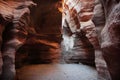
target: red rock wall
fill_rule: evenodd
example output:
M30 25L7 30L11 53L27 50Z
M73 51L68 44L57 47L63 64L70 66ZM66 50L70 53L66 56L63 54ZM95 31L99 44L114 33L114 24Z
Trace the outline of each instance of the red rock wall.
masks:
M31 9L31 20L32 24L31 22L32 27L30 28L29 29L28 39L27 40L24 46L20 48L20 50L18 52L18 57L15 59L18 59L18 62L16 64L20 66L23 62L30 63L52 63L56 62L55 63L59 61L60 55L60 50L61 34L61 29L60 31L61 25L61 13L59 12L57 7L56 6L58 3L58 1L52 0L46 0L48 1L42 0L34 0L35 3L37 3L37 6ZM24 59L21 59L22 58Z
M37 7L34 7L31 11L31 15L27 17L31 17L31 23L27 23L26 20L29 21L25 17L21 17L19 21L21 22L19 26L23 26L25 25L21 23L26 23L24 24L30 27L27 30L23 27L18 28L21 30L19 30L20 34L15 35L20 37L14 38L16 39L20 38L20 42L17 42L18 43L17 48L19 47L19 43L20 43L21 46L25 40L26 39L27 39L25 43L18 51L16 56L16 61L17 65L23 65L24 62L29 63L49 63L58 62L58 61L60 57L60 52L61 32L60 33L61 26L61 18L63 18L62 20L62 29L63 33L62 52L63 61L67 63L78 63L80 62L93 65L95 60L96 67L98 71L100 77L98 78L101 80L110 80L110 76L111 74L112 80L120 80L119 73L120 75L120 67L119 69L120 64L120 60L119 55L120 51L119 46L120 48L120 27L119 29L120 23L120 5L119 0L96 0L95 3L95 8L94 5L94 0L68 0L68 2L64 2L63 7L63 17L56 7L58 0L47 0L49 1L41 0L33 0L37 3ZM5 32L9 33L9 28L3 32L2 33L4 27L6 27L6 21L8 25L9 21L10 23L8 26L15 24L13 23L12 23L12 19L16 17L16 15L13 15L12 10L17 7L17 9L25 8L21 11L15 12L13 13L21 13L22 11L26 13L26 12L30 10L26 8L31 2L30 3L26 3L21 6L21 2L13 4L14 5L8 4L2 4L0 0L0 45L3 41L5 42L10 36ZM0 50L3 49L3 52L7 53L7 51L11 50L14 52L10 53L12 54L12 58L5 57L4 56L4 60L8 59L10 62L15 56L14 51L17 51L16 48L16 44L16 40L12 45L15 49L13 51L10 45L9 47L8 43L1 45L0 46ZM2 66L2 62L1 53L0 56L0 66ZM8 76L13 80L13 76ZM14 63L13 65L14 71L12 72L15 72ZM2 67L0 67L0 72L1 74ZM92 23L91 19L93 15L93 21ZM93 13L93 6L94 8L94 16ZM108 67L109 72L108 70L107 72L107 66ZM96 31L96 29L98 34L97 36ZM15 22L16 24L16 20L13 20ZM13 32L17 30L12 30ZM8 6L12 6L13 7L8 7ZM22 32L22 36L20 36L21 34ZM3 40L2 42L2 38L4 38ZM10 35L12 35L11 32ZM7 44L8 47L6 47ZM20 20L23 19L22 21ZM102 47L102 52L101 50ZM107 65L106 64L107 61ZM110 75L109 74L110 71Z
M107 63L108 67L109 70L112 78L112 80L118 80L120 79L119 74L120 74L120 70L119 65L120 67L120 62L119 62L120 60L119 55L120 57L119 53L120 51L119 46L120 48L119 44L120 40L119 34L120 36L120 27L119 29L120 23L120 8L119 4L120 6L120 1L118 0L100 0L100 4L98 4L96 5L96 9L93 11L96 13L93 19L94 23L95 23L96 27L98 30L101 43L101 47L103 51L103 55Z
M0 27L1 31L0 38L0 74L1 72L0 76L0 80L14 80L15 78L16 73L15 66L15 56L16 52L20 47L21 46L23 45L26 39L26 37L28 33L27 29L29 28L28 23L29 25L29 20L30 12L29 7L35 4L31 1L23 2L5 1L7 2L3 1L0 1Z

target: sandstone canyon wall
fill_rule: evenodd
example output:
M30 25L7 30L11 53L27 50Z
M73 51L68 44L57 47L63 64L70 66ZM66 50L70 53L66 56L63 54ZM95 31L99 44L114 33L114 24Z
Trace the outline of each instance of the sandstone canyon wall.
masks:
M99 34L99 38L101 43L101 47L103 51L103 58L104 56L106 63L107 61L108 68L110 72L112 79L113 80L120 80L120 75L119 77L120 71L120 67L119 69L120 64L120 60L119 56L120 52L120 35L119 37L120 33L120 1L118 0L96 0L96 4L94 12L95 14L93 18L93 21L95 24Z
M47 2L43 0L39 1L37 0L33 1L37 3L37 5L37 7L32 7L28 5L36 5L32 2L31 1L19 0L14 0L8 1L10 0L6 0L4 1L0 1L0 24L1 22L0 29L1 36L0 38L2 55L0 53L0 73L2 73L2 80L7 79L13 80L15 73L15 65L14 63L16 62L16 69L22 66L27 63L51 63L58 62L60 57L60 48L61 34L60 30L61 22L61 14L58 10L57 5L58 5L58 1L52 0L47 1ZM5 59L3 59L3 64L5 64L2 69L2 59L3 53L6 53L3 55L6 55L10 56L10 58L5 56ZM12 73L10 69L10 72L8 67L11 67L12 69ZM16 56L16 61L15 60L15 54ZM8 35L9 33L9 37Z
M5 78L9 78L13 79L15 75L15 63L14 65L15 59L15 52L16 54L16 67L19 67L23 65L23 63L54 63L59 62L60 56L62 56L61 62L64 63L82 63L96 66L96 68L98 72L98 80L111 80L111 76L113 80L120 80L119 73L120 75L120 67L119 69L120 64L120 60L119 56L120 50L120 27L119 29L120 23L120 5L119 0L94 0L80 0L64 0L63 7L63 13L61 16L61 12L59 12L57 8L59 0L34 0L34 2L38 4L37 5L36 7L32 8L28 5L34 4L30 1L26 1L25 3L21 3L25 1L26 0L16 0L19 1L23 1L21 2L13 2L12 0L7 2L1 1L0 2L0 44L0 74L2 73L3 78L1 79L5 80ZM62 22L62 36L63 40L61 44L61 20ZM63 51L60 51L60 43L62 48L61 50ZM12 72L10 68L10 67L12 67ZM3 57L3 62L2 59L2 55ZM93 14L93 10L94 8L94 12ZM4 65L3 68L1 66ZM9 76L7 75L12 74ZM30 19L31 16L31 21Z
M61 34L61 29L60 31L61 25L61 14L58 10L57 6L59 1L57 0L46 0L48 1L42 0L34 0L34 1L37 5L37 6L32 8L31 11L31 25L32 25L29 29L27 40L25 44L18 50L16 58L17 62L16 60L17 67L19 67L23 65L24 62L26 64L30 63L34 64L43 63L54 63L59 62L60 54L60 50Z
M35 4L31 1L23 2L7 1L0 1L0 28L1 32L0 37L0 47L1 45L0 50L0 80L14 80L16 71L15 68L15 54L19 47L24 44L24 43L26 39L27 34L28 34L27 30L29 26L29 22L30 18L29 20L30 12L29 7Z
M65 60L65 62L69 63L73 62L77 63L81 62L80 63L90 64L94 64L95 61L96 68L98 72L98 80L111 80L110 74L108 68L108 64L107 66L106 62L103 57L103 53L101 47L100 40L98 40L101 38L97 36L100 34L97 34L96 28L94 24L91 19L92 19L94 6L94 0L64 0L63 7L63 17L62 21L63 37L63 43L62 43L64 47L63 50L63 57ZM100 13L100 11L98 11L95 13ZM95 15L98 16L99 18L99 15ZM98 3L96 2L95 2L96 4ZM101 17L100 19L102 20ZM97 22L96 19L95 21ZM102 15L101 13L100 15ZM95 7L96 9L96 6ZM104 18L103 19L104 21Z
M65 60L65 62L71 62L69 63L73 62L77 63L82 62L88 64L94 64L94 50L93 46L90 42L89 40L86 36L86 35L90 36L88 35L92 35L94 34L94 25L93 27L90 19L92 15L93 5L93 1L89 1L75 0L68 0L70 1L64 0L63 7L62 27L63 35L63 43L62 43L65 48L63 50L63 55L64 53L63 57ZM87 30L88 32L89 33L89 30L93 31L93 33L89 34L86 34ZM86 26L88 27L85 27Z

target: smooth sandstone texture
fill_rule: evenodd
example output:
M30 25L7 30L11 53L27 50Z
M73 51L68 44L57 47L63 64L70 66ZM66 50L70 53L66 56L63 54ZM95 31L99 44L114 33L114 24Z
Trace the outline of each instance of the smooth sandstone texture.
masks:
M4 1L0 1L0 26L1 30L0 41L1 48L0 46L0 59L1 63L0 68L0 80L14 80L16 71L15 68L15 54L19 47L24 44L25 40L26 40L28 24L29 24L29 15L30 11L28 7L32 5L33 5L35 4L31 1L28 1L28 4L25 3L27 2L18 2L10 1L6 2Z
M93 21L95 24L99 34L99 38L101 43L101 47L103 51L103 55L106 62L107 62L108 68L110 72L112 79L113 80L120 80L120 75L119 77L120 71L120 67L119 69L120 64L119 60L120 61L119 55L120 53L120 37L117 35L120 35L120 16L119 18L120 14L120 1L118 0L99 0L100 2L100 3L96 5L94 12L95 14L93 18ZM96 0L97 3L98 0Z
M63 52L64 55L63 56L66 62L70 63L73 62L77 63L82 62L88 64L92 64L93 66L94 62L94 50L93 45L92 45L87 37L88 35L90 36L90 31L88 31L91 27L91 30L95 30L93 29L96 27L91 25L91 21L90 21L92 14L93 0L89 2L88 1L78 0L64 0L63 6L63 10L62 25L63 38L63 42L62 44L64 45ZM94 32L92 33L91 34L95 34ZM91 26L89 26L90 24Z
M65 48L62 49L64 50L63 52L64 56L63 57L65 61L65 62L70 63L77 63L81 62L87 64L94 64L95 61L96 68L98 72L99 76L98 75L98 80L109 80L111 79L110 76L107 66L106 61L104 59L102 54L103 54L101 49L100 44L99 38L97 34L96 28L94 24L91 19L92 19L93 13L94 5L94 0L87 1L85 0L65 0L63 4L63 16L62 20L63 36L63 44ZM98 3L99 2L95 2L97 5ZM101 12L96 13L97 14ZM95 7L96 9L96 6Z

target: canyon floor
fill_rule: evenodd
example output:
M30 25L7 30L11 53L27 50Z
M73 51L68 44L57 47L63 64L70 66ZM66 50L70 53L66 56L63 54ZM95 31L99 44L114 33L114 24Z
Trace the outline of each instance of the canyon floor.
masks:
M18 79L21 80L97 80L97 73L95 69L95 68L85 65L81 64L41 64L37 65L29 65L25 66L18 70Z

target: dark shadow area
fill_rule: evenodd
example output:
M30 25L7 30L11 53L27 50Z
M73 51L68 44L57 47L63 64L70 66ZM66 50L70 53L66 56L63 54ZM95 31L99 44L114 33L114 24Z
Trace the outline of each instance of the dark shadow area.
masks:
M25 44L18 50L16 57L16 67L19 67L25 64L32 64L49 63L54 63L59 62L60 55L60 51L61 35L61 26L62 16L61 12L59 12L57 5L59 1L57 0L46 0L48 1L42 0L34 0L35 3L37 3L37 6L32 8L31 11L31 22L30 27L28 33L29 31L28 37Z

